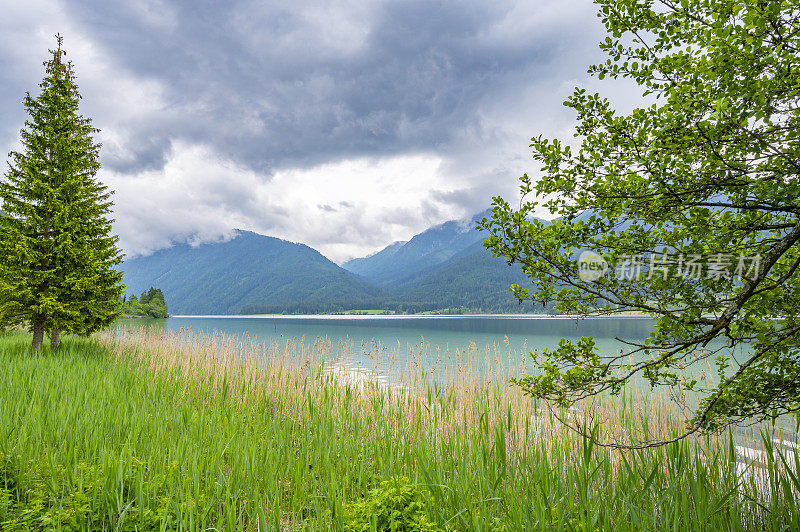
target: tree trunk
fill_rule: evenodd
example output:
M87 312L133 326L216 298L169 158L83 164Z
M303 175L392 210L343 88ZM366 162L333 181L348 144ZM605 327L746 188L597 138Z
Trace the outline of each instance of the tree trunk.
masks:
M35 357L39 356L40 353L44 335L44 318L38 315L35 319L33 329L32 356Z
M59 347L60 343L60 330L54 329L51 332L51 343L50 347L51 351L55 350Z

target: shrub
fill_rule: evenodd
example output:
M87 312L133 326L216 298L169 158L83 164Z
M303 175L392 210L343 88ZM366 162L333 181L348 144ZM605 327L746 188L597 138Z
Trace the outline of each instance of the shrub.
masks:
M426 515L422 495L418 487L404 477L393 477L381 483L379 487L371 491L366 499L347 505L344 510L345 531L368 532L372 530L392 532L434 532L443 530L430 522Z

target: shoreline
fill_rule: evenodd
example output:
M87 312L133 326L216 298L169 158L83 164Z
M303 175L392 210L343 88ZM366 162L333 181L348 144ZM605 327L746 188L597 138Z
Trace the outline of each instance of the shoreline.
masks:
M416 319L457 319L480 318L509 319L577 320L594 319L654 319L650 316L645 314L631 314L611 316L552 315L540 314L388 314L384 315L380 314L256 314L224 315L171 315L170 318L215 319L233 319L237 318L256 319L294 319L369 320Z

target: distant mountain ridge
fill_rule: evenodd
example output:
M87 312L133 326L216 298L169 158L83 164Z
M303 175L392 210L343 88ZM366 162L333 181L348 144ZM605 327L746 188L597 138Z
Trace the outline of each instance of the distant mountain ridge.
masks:
M495 258L481 245L486 235L475 229L475 221L489 215L488 210L467 219L445 222L416 235L407 242L396 242L370 256L349 261L340 267L309 246L241 230L231 241L193 246L183 244L125 261L122 266L127 293L138 293L152 286L162 289L172 315L220 314L325 313L353 310L382 309L401 312L420 312L429 311L507 313L534 311L531 306L520 306L508 291L509 285L530 282L517 264L510 266L501 258Z
M416 310L461 309L486 313L511 313L541 311L528 304L520 306L507 289L513 284L523 285L531 282L523 273L519 264L508 265L504 259L492 257L490 251L483 247L481 240L462 250L446 261L418 272L403 280L397 287L397 303Z
M343 268L351 272L366 278L370 279L376 276L384 269L391 267L392 260L397 251L405 245L409 241L397 241L384 248L379 251L365 257L352 259L342 264Z
M235 314L251 312L325 312L374 305L383 300L383 291L351 274L308 246L246 231L238 231L238 235L228 242L203 244L195 247L183 244L159 251L149 256L133 258L124 262L123 267L127 293L137 293L151 286L161 287L172 314Z
M407 242L395 242L377 253L370 256L345 262L342 267L365 278L382 287L391 286L409 277L426 269L443 263L470 246L485 239L485 235L476 230L475 222L490 214L488 210L467 219L449 221L433 227L413 237Z

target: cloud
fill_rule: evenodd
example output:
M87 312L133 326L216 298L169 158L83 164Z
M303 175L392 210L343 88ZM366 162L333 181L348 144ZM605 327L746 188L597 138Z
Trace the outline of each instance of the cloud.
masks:
M131 146L133 161L143 168L163 164L169 144L163 137L213 145L235 161L268 175L277 167L313 165L335 159L426 150L455 141L462 130L476 127L475 107L509 84L519 85L526 75L550 68L562 32L536 24L532 36L518 31L514 38L501 38L514 4L474 2L348 2L334 9L323 3L263 3L242 1L199 5L189 1L173 4L165 17L172 23L153 24L152 8L143 17L133 3L102 0L84 0L68 5L75 22L117 65L146 79L156 79L167 89L157 113L144 113L153 125L133 123L136 134L146 140ZM105 162L116 169L131 167L130 158L110 153Z
M236 226L314 245L336 261L364 254L450 218L468 216L487 207L492 195L515 196L518 176L531 170L528 138L539 133L569 138L572 117L560 104L576 83L584 83L587 64L600 57L596 45L603 32L591 5L582 0L498 1L353 0L333 3L316 0L261 2L253 0L201 3L190 1L35 0L10 6L0 26L0 65L8 75L0 87L0 141L12 148L25 116L19 103L25 90L35 90L53 33L62 32L83 95L82 110L101 129L103 178L116 192L117 230L128 254L146 253L175 242L229 238Z
M115 192L116 231L122 235L121 244L130 255L146 254L176 242L197 242L222 240L232 237L234 228L250 229L289 240L307 243L338 262L367 253L383 245L423 230L435 223L461 215L460 210L434 193L419 194L431 185L436 191L448 187L447 179L437 171L442 161L431 155L401 156L390 158L358 158L306 168L277 171L267 182L256 172L220 155L211 148L177 142L163 169L142 171L134 176L113 170L102 170L102 178Z

